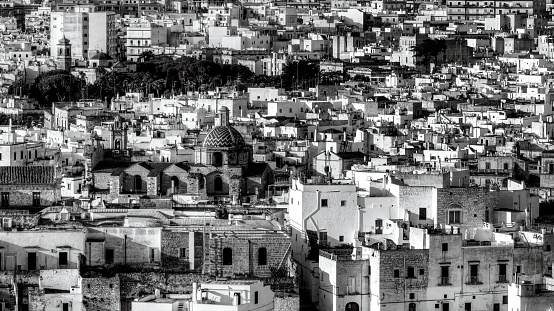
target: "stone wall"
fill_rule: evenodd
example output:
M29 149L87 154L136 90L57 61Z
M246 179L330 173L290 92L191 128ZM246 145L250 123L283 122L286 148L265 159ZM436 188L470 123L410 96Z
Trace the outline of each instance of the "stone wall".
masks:
M2 185L0 188L0 192L9 192L9 201L10 207L14 207L19 206L28 207L33 206L33 192L37 192L40 193L40 206L50 206L61 200L61 192L60 188L54 185Z
M120 280L118 276L111 278L82 278L82 304L87 310L106 311L121 311L120 299L121 297L120 286Z
M188 270L192 268L195 270L201 271L202 267L202 257L203 251L202 242L203 240L201 232L195 233L195 239L198 239L198 242L194 244L195 251L190 249L190 232L186 231L177 231L163 230L161 236L161 245L162 263L164 268L173 269L179 269ZM190 263L190 256L196 256L197 243L199 247L198 249L199 261L195 263L193 268ZM180 249L186 249L186 257L180 257Z
M469 187L471 188L461 188L437 189L437 223L448 223L448 214L450 210L461 210L461 227L482 227L483 222L491 218L485 214L490 214L493 210L497 208L499 203L499 191L490 191L485 188Z
M414 217L410 217L413 226L420 224L432 223L433 219L437 219L436 210L436 191L434 187L426 186L399 186L398 201L400 210L407 210ZM426 208L426 220L419 220L420 208ZM401 213L400 218L405 217Z
M275 297L274 300L274 310L277 311L296 311L300 310L300 298L297 296L293 297Z
M385 294L381 300L381 304L386 304L390 302L407 301L413 300L416 301L425 301L427 292L428 280L428 261L429 257L428 250L402 250L380 251L380 258L379 274L380 278L380 292ZM409 267L413 267L414 271L414 277L409 279L407 273ZM414 294L415 298L410 300L410 294ZM395 269L399 274L395 278Z
M288 262L289 250L291 244L290 237L282 233L264 233L252 232L248 233L230 232L229 233L212 235L207 251L206 272L222 277L246 274L256 277L266 278L271 276L270 267L278 268L280 264L284 265ZM223 253L225 248L232 248L232 265L223 265ZM260 248L265 248L267 252L267 263L264 265L260 265L258 256Z

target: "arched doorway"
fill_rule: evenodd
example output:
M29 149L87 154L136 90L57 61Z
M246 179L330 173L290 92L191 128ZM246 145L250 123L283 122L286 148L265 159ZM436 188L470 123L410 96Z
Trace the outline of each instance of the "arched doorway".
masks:
M358 304L354 302L349 302L351 303L346 304L345 309L345 311L359 311L359 306Z
M223 182L221 177L220 176L216 176L214 179L214 192L222 192L223 190Z
M410 303L409 306L408 310L411 311L416 311L416 304L414 303Z

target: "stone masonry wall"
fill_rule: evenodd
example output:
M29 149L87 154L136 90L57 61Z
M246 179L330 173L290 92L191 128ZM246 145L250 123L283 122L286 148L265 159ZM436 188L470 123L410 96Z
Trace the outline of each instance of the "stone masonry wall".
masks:
M274 302L274 310L277 311L296 311L300 310L300 299L297 295L296 297L287 297L281 298L279 297L275 297Z
M223 277L236 275L249 274L255 277L260 277L265 278L271 276L270 267L278 267L281 263L286 264L285 257L289 256L290 238L282 233L270 234L261 234L257 233L243 234L238 234L234 231L232 234L213 236L209 244L209 248L207 251L208 257L206 260L207 272ZM232 248L232 265L223 265L223 248ZM259 248L266 248L267 252L267 265L261 265L258 262Z
M486 218L485 213L491 213L499 205L499 192L495 191L490 191L484 188L469 187L471 188L461 188L437 189L437 219L438 223L448 223L448 212L452 209L461 209L461 227L481 227Z
M415 294L415 301L425 301L428 282L428 261L429 257L428 250L411 250L399 250L381 251L380 265L379 269L380 281L380 293L385 294L380 303L406 301L410 301L409 297L411 293ZM414 267L414 278L408 278L407 273L409 267ZM395 270L398 270L399 276L395 277Z
M120 280L118 276L111 278L82 278L82 295L83 305L87 310L104 311L121 311L120 300Z

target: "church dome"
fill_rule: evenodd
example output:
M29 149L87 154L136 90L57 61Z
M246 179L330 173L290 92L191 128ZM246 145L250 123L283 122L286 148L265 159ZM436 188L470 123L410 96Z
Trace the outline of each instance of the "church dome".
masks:
M208 133L203 143L203 147L214 148L243 148L246 144L242 136L236 129L231 126L227 125L222 125L214 128Z

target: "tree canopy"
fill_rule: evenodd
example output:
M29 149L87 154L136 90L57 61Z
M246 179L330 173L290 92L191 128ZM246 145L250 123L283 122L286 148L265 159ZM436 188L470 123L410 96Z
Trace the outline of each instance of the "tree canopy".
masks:
M423 58L422 62L425 64L429 63L432 58L436 64L438 54L445 52L447 48L446 41L442 39L425 39L424 41L412 47L411 51L415 52L415 57L421 57Z
M83 80L75 76L64 70L53 70L41 74L36 78L34 83L31 87L31 94L41 105L46 106L53 102L74 101L81 99L82 88L85 84Z
M143 53L142 62L137 63L137 71L130 73L106 71L101 68L96 69L98 77L93 84L86 84L84 78L80 78L62 70L55 70L39 75L31 89L31 93L42 105L48 105L57 101L75 101L83 97L110 101L114 96L123 95L127 92L140 92L162 96L184 93L188 91L205 91L212 90L218 87L245 84L260 86L275 86L290 89L306 88L317 84L319 76L319 66L317 62L302 60L289 63L283 67L283 74L279 76L256 75L246 66L234 64L224 64L187 57L183 57L176 59L166 56Z

